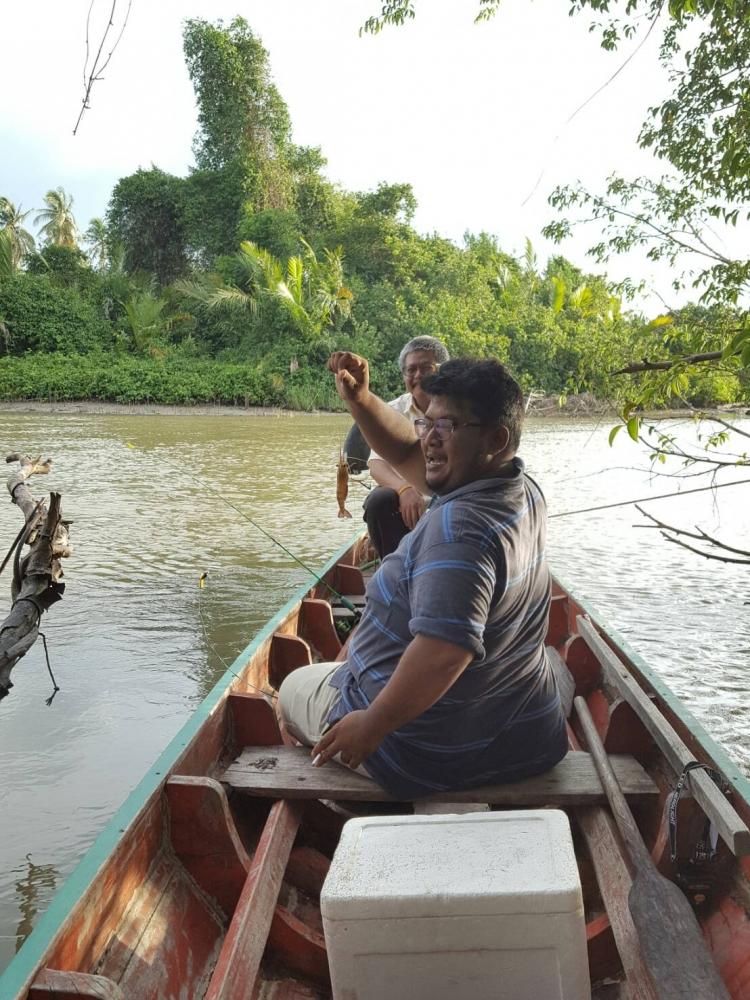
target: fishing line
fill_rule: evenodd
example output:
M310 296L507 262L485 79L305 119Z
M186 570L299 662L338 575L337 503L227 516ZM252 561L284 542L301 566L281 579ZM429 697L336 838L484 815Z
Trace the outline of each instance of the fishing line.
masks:
M732 482L674 492L653 496L632 499L625 501L606 504L564 512L548 514L548 519L579 514L647 502L653 500L683 496L690 494L708 491L713 491L722 488L745 484L750 484L750 479Z
M244 685L261 694L266 698L277 699L277 693L264 690L252 684L233 670L230 665L223 657L214 643L210 640L205 620L202 597L203 585L208 574L204 572L199 581L198 613L204 639L208 647L218 658L227 671Z
M566 119L560 131L554 138L549 148L546 159L549 161L554 148L569 124L576 118L578 114L615 80L637 54L649 38L663 8L663 2L657 10L651 21L647 31L637 46L627 57L613 74L581 103L571 115ZM530 192L521 203L521 207L525 207L538 189L547 170L548 163L543 168Z
M315 572L278 540L256 522L253 518L205 481L199 477L172 463L161 455L159 460L178 473L192 479L205 490L217 497L248 521L262 534L279 547L291 558L309 573L317 582L323 586L340 601L346 609L357 615L357 610L350 601L327 583ZM132 450L138 450L130 442L126 442L126 446Z

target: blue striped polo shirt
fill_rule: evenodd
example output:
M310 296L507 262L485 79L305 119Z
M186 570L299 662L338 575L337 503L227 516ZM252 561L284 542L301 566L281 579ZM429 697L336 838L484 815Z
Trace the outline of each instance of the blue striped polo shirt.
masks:
M470 650L474 659L447 692L428 710L384 739L378 750L364 761L366 769L387 790L399 799L494 782L515 780L547 770L564 756L567 746L563 712L544 646L549 609L550 579L545 557L546 505L539 487L525 475L522 460L515 458L508 477L478 480L434 499L414 530L406 535L395 552L385 558L367 586L365 611L350 645L348 658L330 682L341 694L327 718L331 725L351 711L367 708L389 680L408 644L418 635L434 637Z

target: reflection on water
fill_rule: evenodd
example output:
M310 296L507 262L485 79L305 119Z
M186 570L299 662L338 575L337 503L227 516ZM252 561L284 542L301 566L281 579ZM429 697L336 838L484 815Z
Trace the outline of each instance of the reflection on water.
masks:
M0 968L12 957L16 942L51 898L57 871L63 879L119 804L254 633L310 575L217 495L244 511L315 570L359 526L355 512L366 491L353 482L348 503L355 521L339 521L335 496L336 461L349 419L324 415L103 415L0 412L0 428L5 449L53 456L52 476L32 483L36 496L51 488L62 491L64 516L72 519L73 557L66 564L66 598L45 616L51 663L61 690L50 708L44 704L51 688L39 643L14 670L15 687L0 707ZM575 591L595 605L666 680L740 764L750 771L750 710L747 706L747 569L707 562L659 539L657 533L636 528L641 516L630 507L550 521L549 550L553 568ZM522 455L544 488L552 514L679 487L673 480L649 481L640 451L620 436L614 449L607 447L606 429L591 422L536 422L527 427ZM649 505L657 517L692 528L695 523L731 544L742 536L745 490L722 490L717 504L708 493ZM19 529L19 511L8 503L0 504L0 549ZM26 856L46 860L35 872ZM208 573L205 589L197 587L202 573Z
M22 877L15 883L15 898L20 916L15 935L16 941L15 947L17 952L33 928L37 914L45 909L54 894L59 875L56 868L51 865L40 865L33 862L30 854L26 854Z

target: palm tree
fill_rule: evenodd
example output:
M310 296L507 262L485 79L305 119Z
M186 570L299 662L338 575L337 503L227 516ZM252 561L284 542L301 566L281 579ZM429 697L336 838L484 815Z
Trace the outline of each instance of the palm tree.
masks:
M136 291L129 300L123 304L134 347L139 354L155 357L163 353L164 346L163 339L171 325L170 319L163 314L168 302L161 298L151 290Z
M9 233L9 242L13 270L17 269L25 255L33 251L35 246L34 237L23 227L23 223L31 211L22 212L20 204L17 208L8 198L0 196L0 226L4 232Z
M73 249L77 248L77 241L78 231L72 211L73 198L66 194L61 186L56 189L48 191L44 198L47 207L39 211L34 221L37 225L42 223L40 233L47 245L59 245Z
M109 249L107 227L101 218L96 217L91 219L90 223L83 236L84 241L89 247L89 255L95 267L100 271L104 270L109 260Z
M16 268L13 262L13 247L11 233L9 229L0 229L0 287L4 282L9 281L13 278ZM10 341L10 332L1 313L0 316L0 340L3 344L7 355Z
M262 296L273 298L287 311L294 326L309 343L324 340L337 323L350 315L353 298L351 290L344 285L342 249L324 250L324 260L319 260L311 246L303 240L304 254L290 257L285 265L268 251L249 241L243 242L236 258L241 281L235 285L181 281L174 284L177 290L203 302L210 307L247 308L255 314Z
M13 261L13 247L11 231L8 228L0 229L0 284L11 279L15 271L15 265Z

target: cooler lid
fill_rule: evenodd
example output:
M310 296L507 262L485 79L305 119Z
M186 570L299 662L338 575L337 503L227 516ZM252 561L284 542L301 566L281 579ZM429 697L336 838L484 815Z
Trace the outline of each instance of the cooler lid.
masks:
M321 910L324 918L353 920L392 917L567 913L581 908L581 889L568 818L561 810L543 809L454 815L418 815L358 818L346 823L321 894Z

